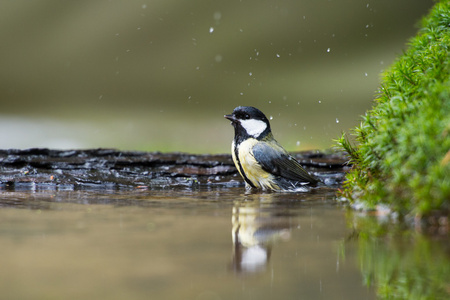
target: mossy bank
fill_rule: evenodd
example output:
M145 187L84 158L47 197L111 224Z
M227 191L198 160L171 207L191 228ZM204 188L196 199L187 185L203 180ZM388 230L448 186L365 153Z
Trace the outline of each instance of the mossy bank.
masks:
M361 201L374 208L377 204L388 204L390 208L402 215L408 214L425 215L437 212L448 216L450 205L450 1L439 1L422 21L418 34L410 42L407 49L382 76L382 82L375 101L374 107L363 116L360 126L354 129L352 133L356 140L356 145L351 145L345 134L339 139L339 143L350 155L353 165L341 192L343 196L353 201Z

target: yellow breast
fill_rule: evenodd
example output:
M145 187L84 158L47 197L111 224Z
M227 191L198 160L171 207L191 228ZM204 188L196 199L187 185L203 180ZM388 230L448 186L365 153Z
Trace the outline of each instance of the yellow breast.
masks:
M259 142L257 139L250 138L238 145L238 159L241 165L242 170L245 174L245 176L237 165L237 167L242 177L245 177L252 182L255 187L263 189L277 190L280 188L274 183L274 179L273 175L263 170L260 165L255 159L253 155L252 149L255 144ZM233 160L237 163L235 155L234 150L232 150Z

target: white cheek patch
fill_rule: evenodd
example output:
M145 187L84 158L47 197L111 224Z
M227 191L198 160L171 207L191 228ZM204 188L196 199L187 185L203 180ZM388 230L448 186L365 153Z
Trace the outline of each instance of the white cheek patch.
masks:
M248 120L241 120L240 122L243 128L246 130L247 134L255 138L259 136L267 127L266 123L260 120L250 119Z

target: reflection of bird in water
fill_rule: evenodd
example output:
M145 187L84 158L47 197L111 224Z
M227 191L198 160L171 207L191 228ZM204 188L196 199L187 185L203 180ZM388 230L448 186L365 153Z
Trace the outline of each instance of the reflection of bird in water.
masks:
M236 272L244 272L251 273L264 271L270 258L272 247L277 240L286 240L290 238L290 225L289 220L285 215L277 216L271 209L262 208L256 203L238 203L233 208L232 222L233 260L233 267Z

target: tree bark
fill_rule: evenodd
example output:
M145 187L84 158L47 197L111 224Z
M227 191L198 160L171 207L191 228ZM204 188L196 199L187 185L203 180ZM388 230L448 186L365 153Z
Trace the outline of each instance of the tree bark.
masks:
M198 155L183 153L140 152L132 151L121 151L113 149L57 150L34 148L23 150L12 149L8 150L0 150L0 188L10 190L49 189L115 189L138 188L164 188L180 186L188 187L215 186L230 187L244 184L232 161L230 154L212 154ZM332 153L328 154L318 151L303 152L293 153L294 157L306 168L317 176L337 185L342 182L344 173L347 167L347 157L341 153Z

